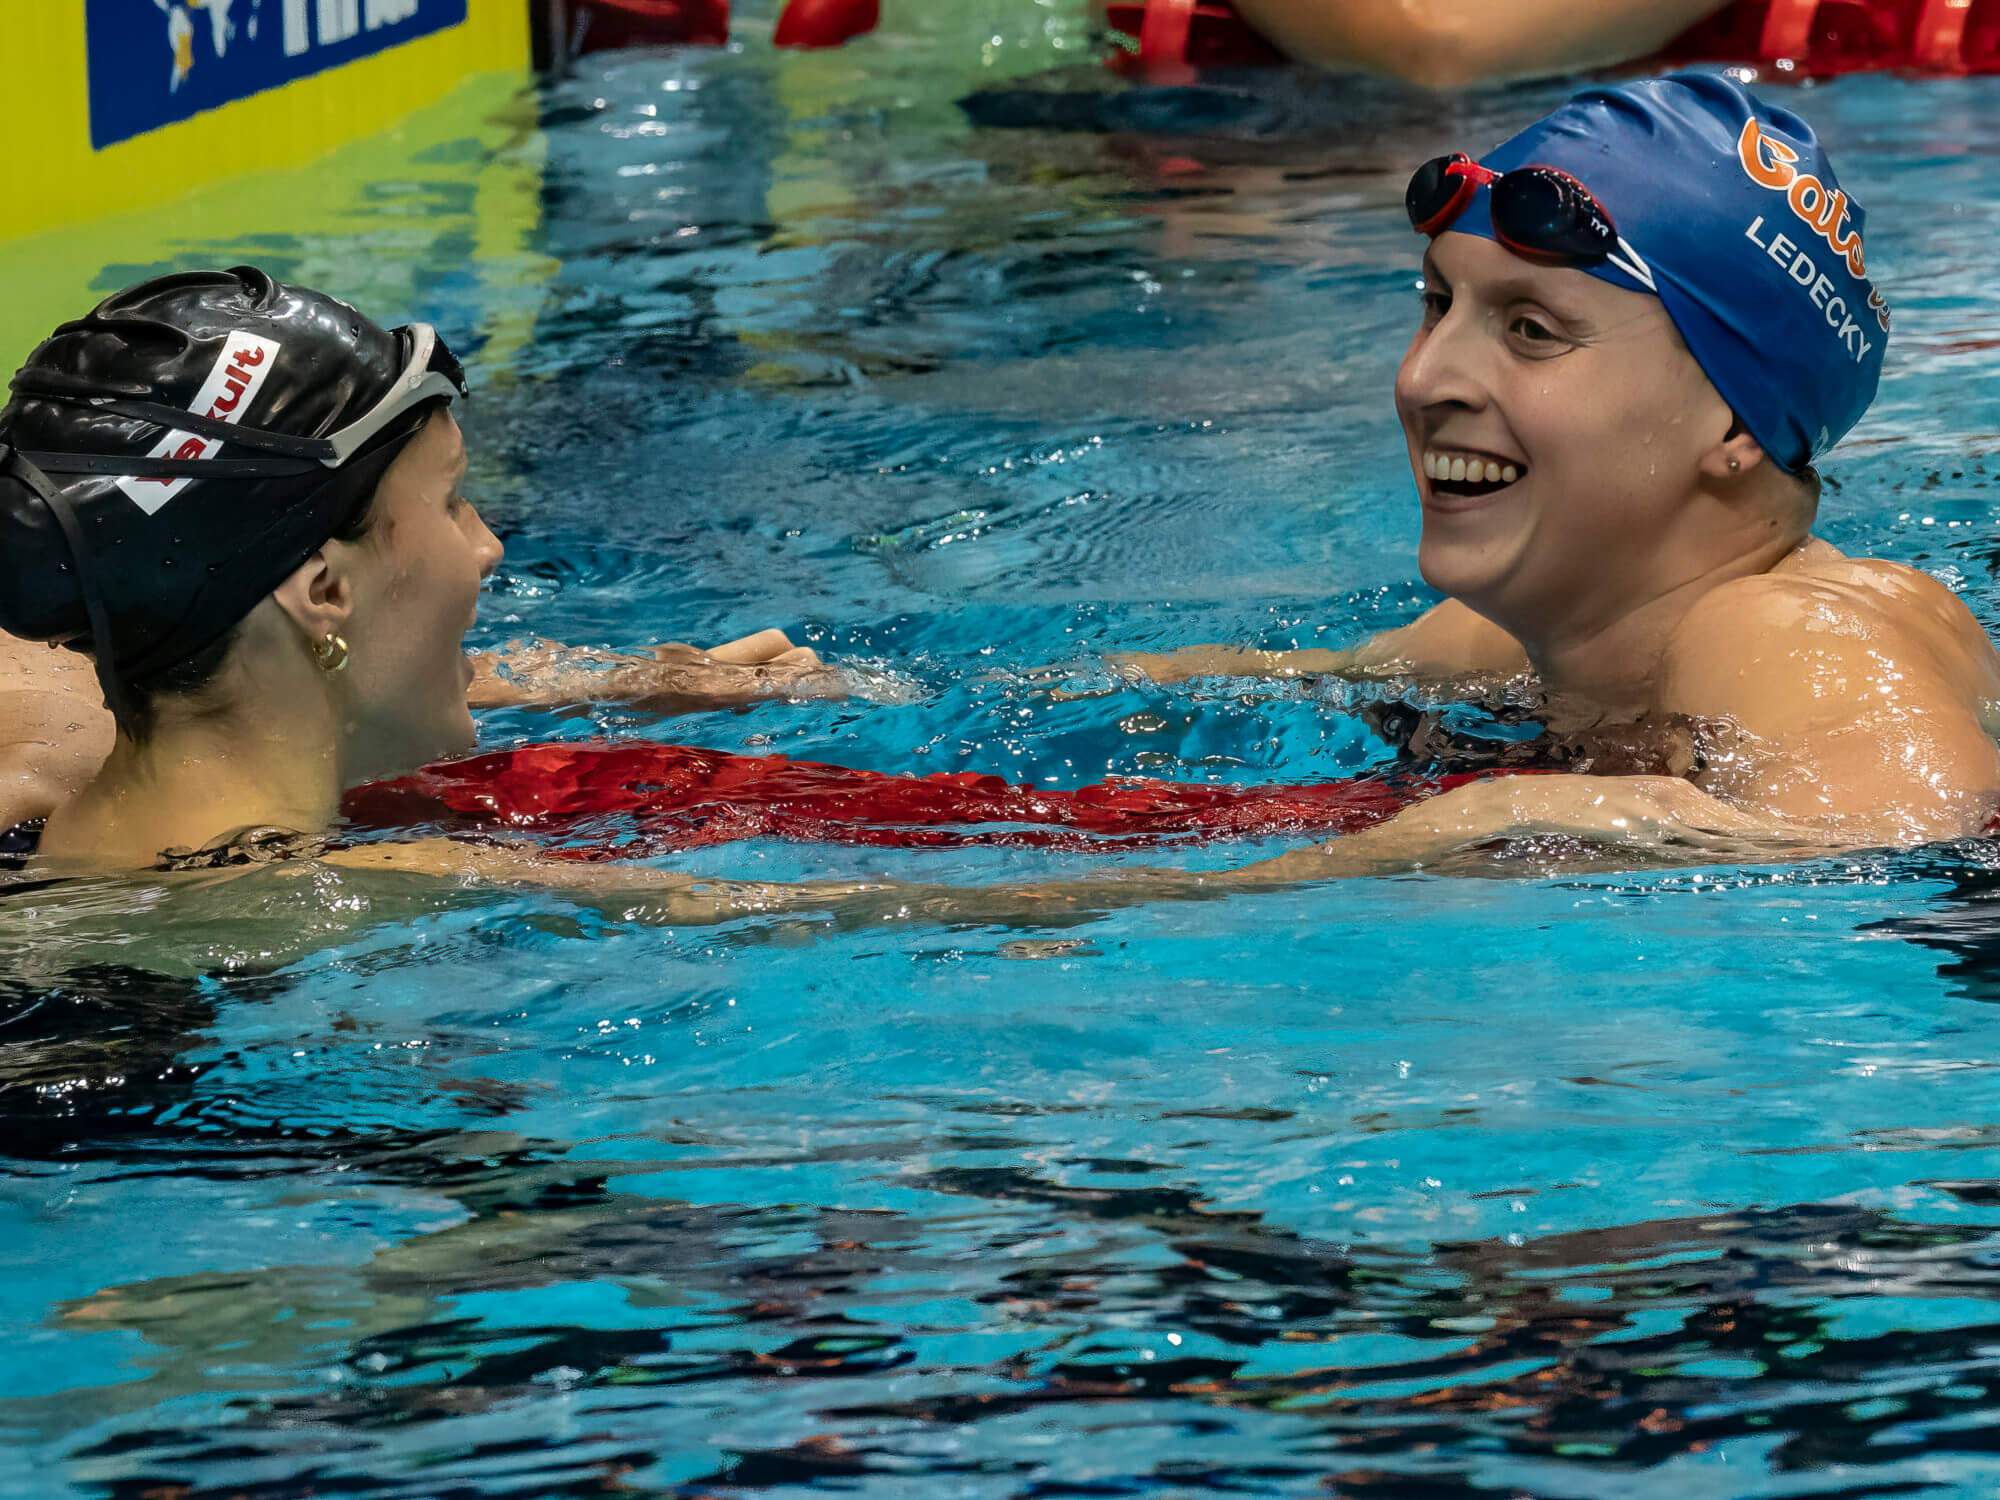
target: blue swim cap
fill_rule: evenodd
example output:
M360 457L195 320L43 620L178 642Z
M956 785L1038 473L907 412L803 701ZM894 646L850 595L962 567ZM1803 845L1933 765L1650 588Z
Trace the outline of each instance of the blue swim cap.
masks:
M1784 469L1797 473L1834 445L1859 419L1876 394L1890 320L1888 305L1867 277L1862 245L1865 214L1841 189L1811 127L1791 112L1768 106L1726 76L1682 73L1586 91L1488 154L1480 164L1498 174L1530 164L1554 167L1581 181L1598 200L1642 264L1623 269L1614 261L1583 269L1614 286L1657 294L1700 367L1759 444ZM1489 193L1482 190L1448 228L1493 239Z

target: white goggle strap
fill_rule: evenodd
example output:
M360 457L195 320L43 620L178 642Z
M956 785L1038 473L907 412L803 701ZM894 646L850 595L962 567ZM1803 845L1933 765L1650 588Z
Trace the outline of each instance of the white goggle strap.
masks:
M1657 295L1657 286L1651 269L1628 241L1619 235L1616 249L1606 257L1609 263Z
M333 448L333 458L320 460L329 468L338 468L399 416L422 403L440 397L450 400L461 394L456 383L447 376L429 368L436 346L436 331L430 324L410 324L414 342L411 358L401 375L376 405L356 421L332 433L322 440Z

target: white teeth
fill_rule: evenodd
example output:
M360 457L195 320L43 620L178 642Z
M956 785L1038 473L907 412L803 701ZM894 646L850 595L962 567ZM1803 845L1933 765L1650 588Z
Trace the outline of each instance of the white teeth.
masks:
M1436 450L1426 449L1422 456L1422 471L1427 478L1436 481L1496 484L1511 484L1520 477L1521 471L1516 465L1504 464L1477 456L1449 456Z

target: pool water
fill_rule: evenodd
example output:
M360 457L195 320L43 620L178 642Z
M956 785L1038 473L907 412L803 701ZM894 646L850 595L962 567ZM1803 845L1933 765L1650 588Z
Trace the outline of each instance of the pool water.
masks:
M1030 925L745 920L705 929L651 927L535 892L398 890L296 868L192 893L110 883L38 890L0 902L0 1495L150 1497L729 1495L1008 1496L1986 1496L2000 1488L2000 1009L2000 858L1970 845L1767 868L1368 880ZM970 769L1070 787L1116 772L1231 781L1320 780L1388 760L1388 747L1311 688L1214 682L1141 690L1107 675L1099 652L1220 640L1333 645L1415 615L1414 508L1387 388L1417 309L1401 184L1422 158L1495 140L1561 95L1526 87L1441 105L1380 87L1276 76L1188 91L1133 89L1101 75L1082 15L1054 5L916 7L841 53L773 58L769 6L748 2L738 49L593 57L523 101L480 161L432 148L356 203L346 236L186 239L97 279L248 256L398 317L430 317L469 348L474 491L509 548L475 643L715 641L778 623L853 671L854 698L658 722L622 712L488 717L488 742L628 734L912 772ZM1989 451L2000 431L2000 295L1990 279L2000 84L1860 78L1794 92L1862 200L1899 323L1881 401L1829 465L1824 536L1933 571L2000 626ZM701 850L681 867L774 880L878 872L967 883L1072 872L1143 856L827 848L766 842ZM496 247L464 182L494 164L534 182L531 232ZM1267 841L1175 855L1224 866L1284 848Z

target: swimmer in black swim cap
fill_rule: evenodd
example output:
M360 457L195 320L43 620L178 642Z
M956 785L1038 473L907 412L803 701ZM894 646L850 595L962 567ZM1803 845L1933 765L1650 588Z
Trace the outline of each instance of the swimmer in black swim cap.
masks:
M473 733L466 701L475 671L461 644L501 546L456 488L466 458L450 405L465 392L464 374L443 340L426 324L388 331L336 299L241 268L168 276L130 289L55 331L18 374L0 420L0 625L10 636L86 650L119 730L101 771L53 818L44 849L128 863L245 823L324 828L344 787L466 747ZM670 695L686 656L626 659L612 672L546 672L561 697ZM708 682L727 669L809 688L819 662L770 631L703 659ZM547 702L549 686L487 673L473 694L483 702Z
M0 536L5 538L8 587L0 597L0 628L29 639L89 646L107 702L127 732L143 738L156 721L161 699L196 693L213 679L250 614L328 541L357 542L369 529L371 501L394 461L466 386L457 360L427 324L386 331L344 304L246 269L169 276L115 297L46 340L12 382L14 398L0 417ZM330 656L338 633L314 616L314 643ZM481 527L477 545L497 561L498 547Z
M16 377L0 422L0 625L16 636L88 648L120 733L104 772L52 820L45 846L129 860L217 832L215 819L323 828L346 785L466 747L473 739L465 692L473 669L462 648L482 580L500 560L501 546L456 489L465 454L448 406L466 390L460 365L428 325L386 331L341 302L246 269L169 276L125 292L50 336Z
M324 544L356 545L371 533L373 496L396 460L463 389L463 377L442 338L422 324L390 332L335 299L242 268L168 276L124 291L47 339L14 381L13 399L0 413L0 566L0 827L48 813L93 777L112 745L111 704L134 743L144 743L173 704L205 703L234 644L266 596ZM535 643L504 658L475 657L472 706L552 706L614 699L662 712L735 705L762 698L841 696L844 680L770 629L703 651L676 643L633 657ZM380 678L394 657L350 633L357 681ZM462 714L444 702L425 742L458 743L467 732ZM92 654L99 687L80 657L28 643L57 642Z

